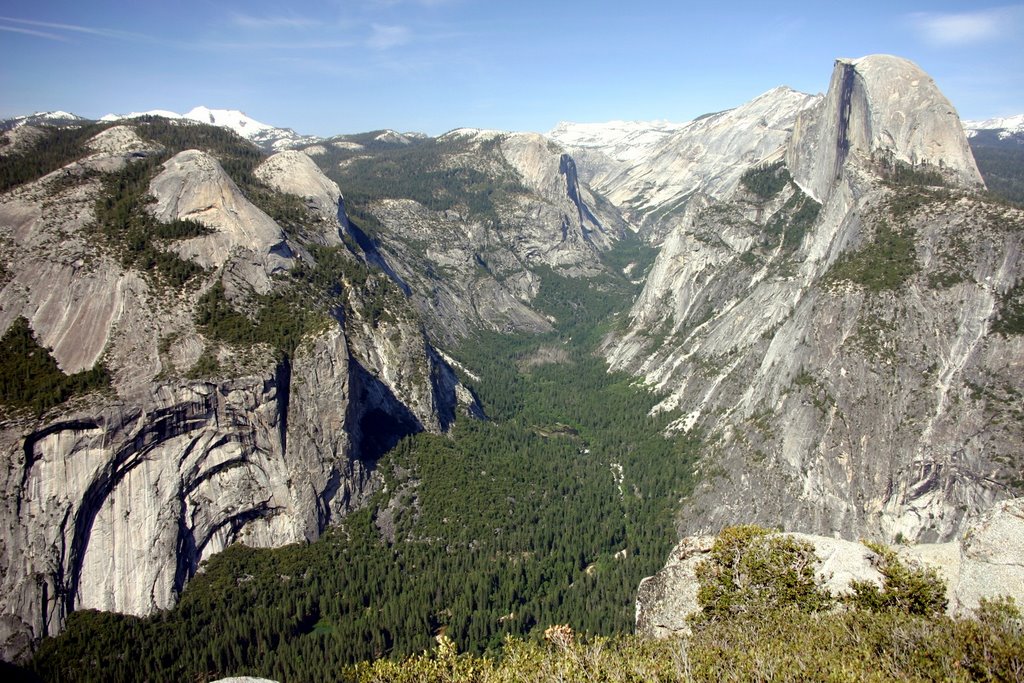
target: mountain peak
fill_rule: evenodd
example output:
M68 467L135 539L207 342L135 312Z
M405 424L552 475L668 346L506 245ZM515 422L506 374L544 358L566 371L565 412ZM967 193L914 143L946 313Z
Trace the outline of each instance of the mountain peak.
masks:
M264 131L273 130L273 126L257 121L239 110L219 109L213 109L203 106L198 106L184 114L183 118L231 129L243 137L250 138L259 133Z
M141 112L133 112L125 115L109 114L102 117L101 121L111 122L148 116L157 116L174 120L191 121L230 129L240 136L256 143L269 151L277 151L319 141L320 138L313 136L302 136L287 128L279 128L257 121L240 110L222 109L214 109L201 105L195 107L183 115L171 111L158 109Z
M890 55L878 54L855 59L837 58L826 97L798 118L787 155L788 165L799 184L815 198L821 200L830 193L848 160L867 160L878 153L911 166L924 165L941 169L955 182L971 186L981 185L982 181L956 111L928 74L910 60Z

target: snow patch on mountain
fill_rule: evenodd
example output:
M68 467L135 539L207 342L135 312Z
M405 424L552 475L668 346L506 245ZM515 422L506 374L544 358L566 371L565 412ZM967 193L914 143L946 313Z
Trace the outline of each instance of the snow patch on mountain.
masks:
M123 115L107 114L99 120L111 122L148 116L158 116L173 120L185 122L191 121L226 128L270 151L279 151L319 142L321 138L314 136L303 136L288 128L279 128L258 121L238 110L220 109L213 109L203 106L198 106L183 115L167 110L152 110L144 112L135 112Z
M273 126L260 122L237 110L217 109L211 109L204 106L198 106L184 114L184 118L200 122L231 129L242 137L250 139L262 132L273 130Z
M389 129L384 131L375 137L376 141L385 143L406 145L411 144L412 141L409 136L403 134Z
M598 149L613 159L624 162L637 161L644 158L667 137L689 126L693 122L675 123L664 121L623 121L617 120L603 123L583 123L561 122L547 133L548 137L570 148Z
M995 130L999 131L998 136L1002 139L1015 135L1024 134L1024 114L1020 114L1012 116L991 118L984 120L967 120L963 121L963 126L968 137L974 137L980 130Z

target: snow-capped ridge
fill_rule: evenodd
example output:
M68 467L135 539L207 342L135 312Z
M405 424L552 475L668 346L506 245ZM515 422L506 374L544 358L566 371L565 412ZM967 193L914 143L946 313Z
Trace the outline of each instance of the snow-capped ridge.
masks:
M182 119L182 115L168 110L156 109L143 112L133 112L121 115L112 113L108 113L100 118L99 121L106 122L115 122L129 119L133 119L153 116L171 119Z
M264 131L273 130L275 127L256 120L239 110L219 109L213 109L203 106L197 106L185 114L183 118L231 129L241 136L250 139L257 134Z
M26 125L50 125L68 123L73 123L88 120L83 117L66 111L56 110L58 111L37 112L32 114L17 116L7 120L0 122L0 130L6 130L20 127Z
M101 121L112 122L149 116L157 116L183 123L192 122L207 124L229 129L241 137L251 141L269 151L277 151L320 142L321 138L314 136L303 136L288 128L278 128L252 118L240 110L222 109L214 109L200 105L183 114L159 109L121 115L115 114L108 114L102 117Z
M390 129L386 129L374 138L377 141L385 143L406 145L411 144L412 140L409 136Z
M998 117L982 120L966 120L962 122L967 137L972 138L982 131L992 130L997 132L997 136L1001 139L1006 139L1015 136L1024 135L1024 113L1006 117Z
M454 140L460 138L475 138L481 140L487 140L496 138L508 133L493 129L483 129L468 127L454 129L445 133L438 137L438 140Z

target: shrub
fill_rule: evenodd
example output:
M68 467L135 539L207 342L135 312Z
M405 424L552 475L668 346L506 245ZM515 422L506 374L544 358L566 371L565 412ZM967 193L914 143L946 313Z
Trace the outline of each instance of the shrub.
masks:
M815 570L819 562L812 545L756 526L744 525L724 529L714 543L709 559L697 566L696 573L699 584L698 601L706 618L714 619L742 615L761 616L788 605L807 613L829 608L833 603L831 595L818 587L815 578Z
M912 565L900 559L894 550L877 543L865 542L866 546L877 554L873 561L884 578L881 588L870 581L852 581L851 586L854 592L850 599L856 607L876 611L894 609L914 615L936 616L944 613L947 605L945 583L934 569Z
M876 227L874 238L859 249L842 255L835 262L826 274L826 278L830 281L846 280L859 284L876 293L881 291L898 289L911 279L920 269L916 256L914 232L911 228L893 228L883 220Z

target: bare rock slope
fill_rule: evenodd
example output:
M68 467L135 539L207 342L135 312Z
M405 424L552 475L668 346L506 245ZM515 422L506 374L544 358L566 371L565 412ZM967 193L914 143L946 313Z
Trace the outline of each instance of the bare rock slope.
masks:
M403 181L411 187L381 187L382 198L371 202L368 209L379 226L373 237L381 256L408 288L435 335L446 340L457 340L479 327L504 331L549 331L551 322L530 307L540 287L538 272L547 269L571 277L591 277L604 271L599 254L623 236L628 227L618 210L580 181L574 159L556 144L538 134L458 129L426 143L404 143L403 154L419 154L413 161L423 166L422 176L430 179L429 193L413 186L422 180L413 169ZM341 163L367 163L367 174L376 173L373 164L397 163L404 160L360 155Z
M837 62L829 94L802 112L777 164L753 166L731 194L714 196L697 188L664 245L631 314L629 329L608 341L606 355L614 368L632 370L665 397L660 407L682 411L676 428L700 430L709 446L700 466L703 478L680 520L680 535L716 530L725 524L753 521L814 533L937 541L958 535L967 516L985 510L1000 498L1020 494L1022 424L1019 414L1024 348L1019 331L1011 325L1021 274L1021 240L1024 212L989 202L975 192L981 183L955 113L928 78L911 62L883 55Z
M590 185L623 211L626 218L649 240L658 241L664 238L695 194L705 194L717 198L727 197L737 187L741 174L752 165L778 159L799 113L820 99L785 87L778 87L737 108L711 114L677 126L655 124L641 135L633 131L623 142L620 138L621 124L612 123L604 135L564 124L548 134L580 157L583 176Z

